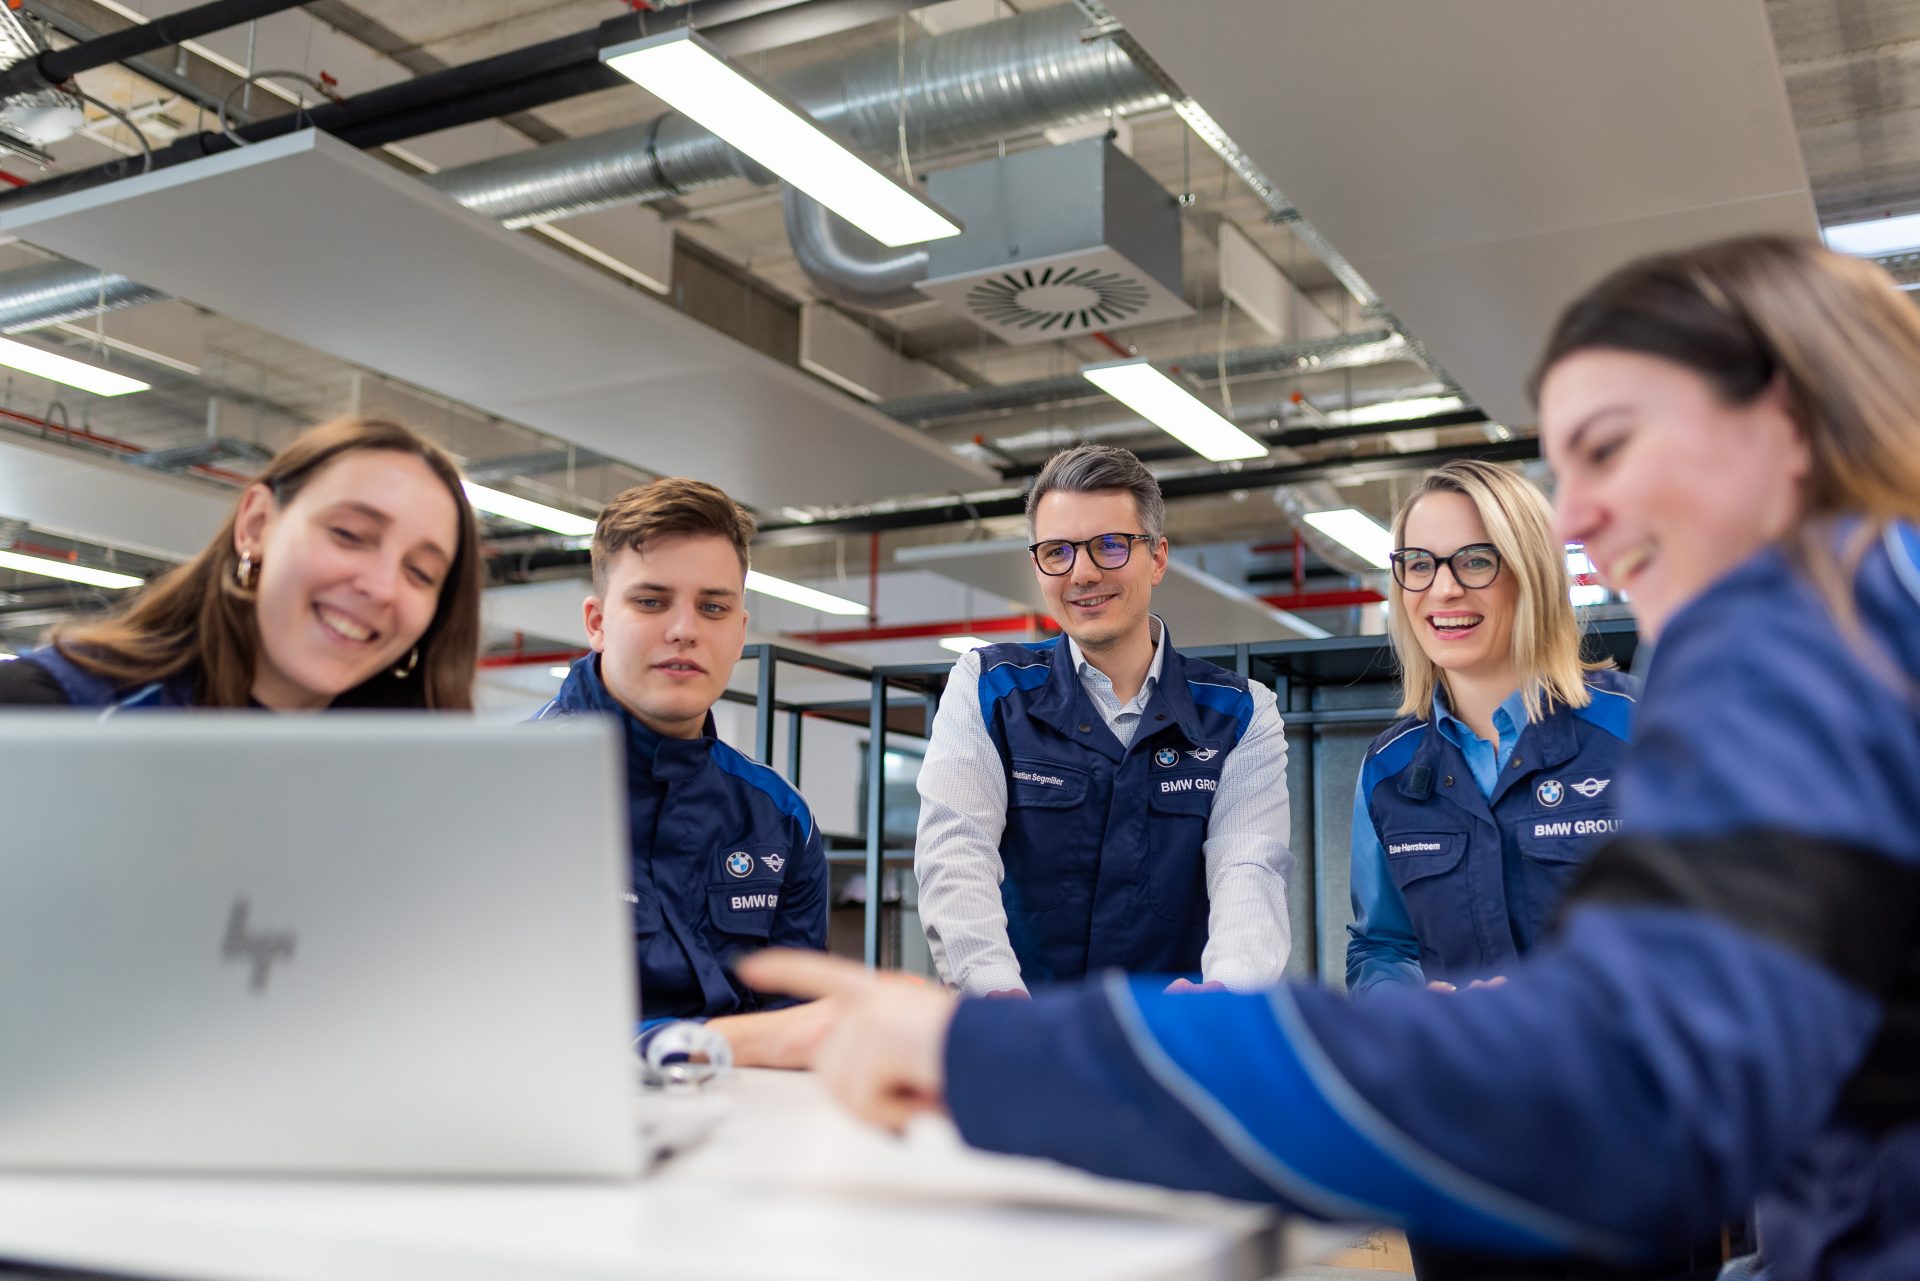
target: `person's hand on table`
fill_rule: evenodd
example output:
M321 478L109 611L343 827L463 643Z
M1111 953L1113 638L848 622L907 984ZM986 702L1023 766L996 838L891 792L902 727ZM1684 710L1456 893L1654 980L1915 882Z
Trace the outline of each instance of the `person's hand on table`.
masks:
M834 1001L834 1018L813 1058L813 1066L830 1093L857 1117L897 1133L918 1113L944 1111L943 1044L957 999L943 988L874 972L857 963L812 952L776 948L740 960L734 969L746 982L762 991Z
M1494 988L1504 985L1507 981L1504 975L1497 975L1487 979L1473 979L1468 986L1469 990L1481 988ZM1455 985L1439 980L1434 980L1426 984L1429 990L1441 992L1454 992L1458 990Z
M728 1038L736 1066L798 1070L812 1068L817 1050L839 1015L840 1002L830 997L778 1009L714 1018L706 1026Z

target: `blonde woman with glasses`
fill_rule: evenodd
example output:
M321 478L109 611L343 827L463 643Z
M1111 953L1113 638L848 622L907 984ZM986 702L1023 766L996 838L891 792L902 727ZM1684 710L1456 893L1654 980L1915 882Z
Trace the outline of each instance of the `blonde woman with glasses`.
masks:
M1636 682L1606 665L1583 662L1562 546L1553 536L1551 510L1542 494L1515 471L1461 460L1426 475L1395 516L1390 634L1404 676L1399 720L1371 744L1358 781L1352 823L1352 923L1347 956L1347 985L1356 996L1383 985L1424 983L1441 990L1496 980L1546 932L1563 890L1600 839L1614 830L1612 779L1625 750Z

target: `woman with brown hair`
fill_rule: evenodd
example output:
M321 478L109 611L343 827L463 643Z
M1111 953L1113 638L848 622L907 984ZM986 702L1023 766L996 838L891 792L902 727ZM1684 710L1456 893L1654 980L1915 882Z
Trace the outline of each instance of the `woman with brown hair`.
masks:
M108 618L59 627L48 645L0 666L0 703L102 707L263 708L282 712L332 707L470 709L478 642L482 570L477 529L457 465L442 449L405 426L382 419L347 417L310 429L281 450L248 486L212 543L190 561L156 580L122 611Z
M898 989L810 954L747 959L737 968L749 982L798 995L843 997L843 1013L816 1060L830 1088L867 1117L898 1126L915 1110L945 1107L966 1139L988 1149L1048 1156L1111 1174L1288 1203L1331 1218L1397 1223L1436 1245L1501 1253L1647 1260L1754 1204L1772 1281L1871 1281L1920 1273L1920 312L1881 270L1805 241L1753 237L1632 262L1576 301L1557 325L1540 368L1541 437L1557 478L1558 536L1583 543L1609 585L1627 592L1653 654L1618 792L1622 832L1608 838L1570 894L1560 929L1492 988L1441 996L1406 987L1357 1001L1314 987L1171 996L1117 979L1010 1003Z

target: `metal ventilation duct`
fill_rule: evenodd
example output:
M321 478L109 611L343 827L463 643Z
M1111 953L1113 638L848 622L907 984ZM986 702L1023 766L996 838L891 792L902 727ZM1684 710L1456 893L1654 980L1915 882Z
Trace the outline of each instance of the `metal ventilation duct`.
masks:
M1129 113L1164 103L1164 93L1108 41L1082 42L1080 16L1072 6L1060 6L951 33L914 40L906 44L903 103L900 50L891 47L808 69L781 83L784 92L871 153L895 149L902 120L916 147L945 150L1115 112ZM652 200L736 177L766 184L772 178L716 137L680 115L667 114L641 124L429 175L424 181L468 208L516 228L614 205ZM807 216L818 236L795 241L822 251L801 263L819 274L823 292L852 302L885 268L875 266L861 246ZM18 272L0 276L0 314L11 328L23 328L91 313L35 314L31 303L47 285ZM127 279L88 271L90 279L125 297L125 304L162 298Z
M1161 106L1166 95L1108 40L1083 41L1084 19L1073 6L1062 5L966 29L876 49L843 61L814 66L776 82L783 93L868 154L892 154L903 131L914 148L937 153L1073 121ZM653 200L742 175L765 182L732 148L682 116L666 115L646 123L443 172L425 180L463 205L515 227L614 205Z
M167 295L117 274L105 272L78 262L58 260L19 269L0 275L0 332L13 332L91 316L104 311L164 300Z
M1032 343L1192 315L1182 295L1181 219L1177 199L1106 138L1099 137L936 172L928 179L929 197L965 223L967 235L929 245L929 277L918 288L1010 344Z

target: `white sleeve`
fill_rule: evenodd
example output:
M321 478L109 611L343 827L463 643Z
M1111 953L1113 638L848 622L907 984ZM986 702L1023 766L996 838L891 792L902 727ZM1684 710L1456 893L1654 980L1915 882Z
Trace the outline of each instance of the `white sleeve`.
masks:
M1208 939L1202 957L1203 977L1241 991L1262 989L1280 982L1291 951L1291 933L1285 888L1293 870L1285 734L1273 692L1260 684L1249 685L1255 705L1251 724L1223 766L1217 797L1211 811L1204 848L1210 910Z
M965 653L955 665L939 704L917 785L921 801L914 853L921 921L940 977L967 994L1024 989L1017 959L1008 940L1001 888L1005 870L998 847L1006 824L1007 784L1002 761L984 723L979 700L980 651Z

